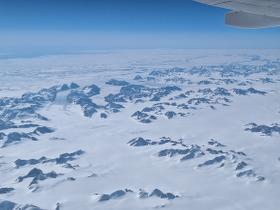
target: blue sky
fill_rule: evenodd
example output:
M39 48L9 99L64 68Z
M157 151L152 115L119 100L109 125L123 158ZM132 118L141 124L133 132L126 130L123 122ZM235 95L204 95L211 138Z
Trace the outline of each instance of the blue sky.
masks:
M10 0L8 1L1 1L0 10L0 37L1 53L5 52L10 52L29 49L30 51L41 50L76 50L99 49L138 48L280 48L280 28L256 30L248 30L232 28L224 25L224 14L228 11L221 9L207 6L187 0L66 0Z

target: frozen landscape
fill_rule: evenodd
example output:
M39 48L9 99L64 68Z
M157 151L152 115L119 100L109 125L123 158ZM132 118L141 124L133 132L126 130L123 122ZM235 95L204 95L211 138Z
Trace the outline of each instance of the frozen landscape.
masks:
M124 50L120 51L92 51L76 54L54 55L24 58L0 58L0 210L148 210L152 209L183 210L187 209L198 210L279 210L280 203L280 50Z

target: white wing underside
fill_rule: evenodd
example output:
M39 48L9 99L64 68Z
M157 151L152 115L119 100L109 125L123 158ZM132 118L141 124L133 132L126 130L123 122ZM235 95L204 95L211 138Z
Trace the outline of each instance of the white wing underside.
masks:
M258 28L271 27L280 26L280 0L195 0L195 1L206 4L214 6L228 9L234 11L226 14L225 19L226 24L239 27L252 28Z

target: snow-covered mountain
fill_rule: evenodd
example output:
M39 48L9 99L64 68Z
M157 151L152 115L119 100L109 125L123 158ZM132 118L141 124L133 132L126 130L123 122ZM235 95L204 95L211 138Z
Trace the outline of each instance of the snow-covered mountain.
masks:
M56 55L33 58L1 59L0 65L0 210L107 210L111 209L128 210L160 209L181 210L185 209L206 210L277 210L280 205L279 197L280 189L280 50L239 50L225 51L193 50L153 51L145 50L129 51L99 52L71 55Z

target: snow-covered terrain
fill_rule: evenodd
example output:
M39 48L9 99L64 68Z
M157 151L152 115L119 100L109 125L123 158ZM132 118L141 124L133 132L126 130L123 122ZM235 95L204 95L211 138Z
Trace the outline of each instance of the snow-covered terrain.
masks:
M280 203L280 50L274 50L132 50L117 51L89 52L78 54L42 56L43 57L3 59L0 62L0 210L108 210L112 209L127 210L157 209L182 210L186 209L199 210L279 210Z

